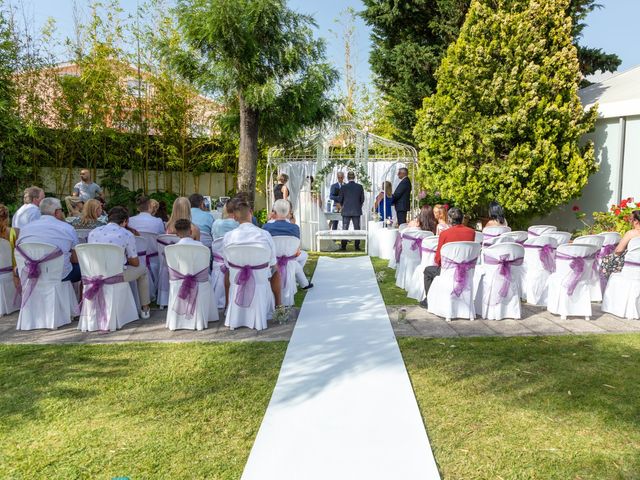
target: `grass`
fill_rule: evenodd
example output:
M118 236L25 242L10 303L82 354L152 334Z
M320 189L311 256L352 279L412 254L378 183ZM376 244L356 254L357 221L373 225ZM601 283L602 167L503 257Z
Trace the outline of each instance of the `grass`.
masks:
M640 473L640 335L458 339L452 340L400 339L400 345L443 478L450 479L639 479Z
M415 300L407 297L406 291L400 288L395 285L395 270L388 267L388 261L377 257L371 257L372 264L376 273L384 272L384 278L379 283L379 285L384 302L387 305L416 305L419 303Z
M0 479L109 479L120 476L136 479L239 479L276 381L286 347L285 342L218 343L37 346L0 346Z

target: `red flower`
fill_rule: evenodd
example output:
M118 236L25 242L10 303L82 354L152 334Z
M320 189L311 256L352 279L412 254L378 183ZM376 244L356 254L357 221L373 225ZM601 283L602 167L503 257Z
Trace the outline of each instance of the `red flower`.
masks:
M581 208L577 205L574 205L572 208L572 209L574 212L578 212L580 209Z
M629 200L626 199L621 201L620 206L622 208L626 208L628 203L629 203Z
M615 215L620 215L621 211L620 209L616 209L614 212Z

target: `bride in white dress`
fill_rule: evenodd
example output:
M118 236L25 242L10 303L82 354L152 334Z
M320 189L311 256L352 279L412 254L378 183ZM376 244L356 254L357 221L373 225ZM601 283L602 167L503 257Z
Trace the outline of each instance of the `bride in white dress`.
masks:
M314 177L307 177L304 182L301 188L296 208L296 216L299 221L301 232L301 248L304 250L316 250L316 232L320 230L329 230L329 222L324 212L322 198L320 194L311 191L311 183ZM321 251L335 251L339 248L334 241L326 240L321 240L320 245Z

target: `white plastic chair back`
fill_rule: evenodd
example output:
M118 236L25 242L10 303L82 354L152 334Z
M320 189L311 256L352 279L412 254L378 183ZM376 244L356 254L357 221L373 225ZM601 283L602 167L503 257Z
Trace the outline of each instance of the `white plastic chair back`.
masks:
M487 246L492 245L499 236L503 234L511 231L511 228L507 226L493 226L491 227L485 227L482 231L484 237L483 240L483 246Z
M12 264L12 255L10 243L4 239L0 239L0 316L12 313L20 309L20 296L16 294L16 289L13 281Z
M71 323L71 318L78 314L78 305L71 282L62 282L64 263L64 258L61 256L40 264L41 275L35 288L20 311L17 326L17 330L48 329L55 329L61 326ZM42 258L55 250L55 246L43 243L21 243L20 248L33 259ZM25 264L25 260L17 249L15 253L16 265L21 276Z
M159 273L159 268L160 262L159 262L157 241L158 235L153 233L145 232L140 232L140 236L146 240L146 249L147 254L145 258L145 263L149 271L148 278L150 296L153 298L157 298L157 292Z
M603 285L601 285L601 281L599 273L599 259L596 257L595 264L592 270L592 276L590 280L591 300L595 302L602 302ZM573 244L577 244L592 245L597 247L599 253L602 249L604 240L604 236L598 235L587 235L578 237L573 242Z
M160 307L168 306L169 296L169 277L166 259L165 257L164 250L167 244L173 245L179 241L179 237L176 235L163 234L158 236L156 242L158 253L159 270L157 279L157 302Z
M417 228L415 227L409 227L409 224L407 223L405 223L400 225L399 224L398 229L401 234L405 229L410 228Z
M170 330L182 329L201 330L207 328L209 321L218 321L218 313L217 306L213 304L212 289L208 269L210 263L211 251L203 245L187 244L167 246L164 251L168 267L183 275L196 274L204 270L207 280L197 283L197 296L193 315L177 312L178 293L183 280L170 280L170 287L168 308L166 320L166 327Z
M453 292L456 286L455 277L456 268L442 268L440 275L435 278L427 295L428 309L433 314L443 317L448 321L453 318L475 319L475 313L473 285L474 268L472 266L467 273L466 287L458 296ZM446 258L456 262L466 262L475 261L480 254L481 245L475 242L452 242L444 245L441 250L441 255L444 264Z
M563 319L569 316L581 316L590 318L592 313L591 304L591 293L590 282L594 260L598 247L590 245L574 244L566 244L558 246L556 253L556 272L549 277L548 303L547 308L551 313L560 315ZM579 257L583 258L584 267L579 277L571 267L573 261L569 259L563 259L562 256ZM569 289L572 283L576 284L572 293Z
M628 249L625 258L625 263L621 272L612 274L609 279L604 292L602 304L602 311L624 318L632 320L636 320L640 319L640 246L633 249Z
M290 260L287 264L285 272L285 278L281 278L281 283L282 287L281 294L282 305L291 306L295 304L294 298L297 291L296 277L297 269L302 267L296 260ZM289 257L294 256L300 247L300 239L292 236L278 236L273 238L277 258L282 256Z
M224 309L226 305L226 293L224 283L224 277L225 275L221 267L224 267L223 245L224 237L220 237L213 240L211 247L212 255L213 260L211 264L211 281L213 290L214 304L220 309Z
M523 286L523 297L529 304L547 306L548 282L549 277L555 268L555 250L558 246L557 241L553 238L545 234L538 236L534 236L527 240L524 245ZM549 244L553 250L550 254L551 265L547 265L550 270L547 269L541 258L541 249Z
M407 228L402 232L402 251L399 263L396 270L396 285L400 288L407 289L410 283L416 268L421 263L421 249L418 243L410 239L412 238L421 240L435 236L431 231L424 231L419 229Z
M629 242L627 246L627 250L633 250L640 247L640 237L635 237L637 238L632 238Z
M557 230L557 227L550 225L534 225L529 227L527 231L529 239L534 238L546 233L552 232Z
M271 268L269 267L253 271L253 276L255 280L255 289L254 296L250 304L246 307L236 304L236 297L239 287L235 282L241 270L230 265L243 266L247 265L258 266L269 262L271 258L271 251L263 245L227 245L223 251L229 272L230 285L229 294L229 303L226 314L225 325L233 329L243 326L258 330L267 329L267 320L273 311L275 303L269 280L271 275Z
M394 245L393 252L389 261L388 266L389 268L396 269L399 261L396 257L395 251L396 253L395 245L398 243L402 244L402 236L404 233L408 233L412 231L420 231L420 229L416 227L410 227L409 224L403 224L398 227L397 236L394 236ZM396 273L396 279L397 277L397 271Z
M498 320L506 318L521 319L521 292L522 266L525 254L523 245L513 243L498 243L483 249L482 254L484 258L479 289L476 295L476 311L481 314L483 319ZM486 262L488 257L498 260L504 259L513 263L508 266L510 273L511 279L509 283L501 273L501 265L495 265Z
M82 331L95 331L103 329L110 331L114 331L139 318L134 295L128 283L123 282L110 285L103 285L102 289L106 312L106 325L100 325L100 318L97 314L97 299L90 300L85 297L83 300L78 329ZM83 277L92 277L101 276L106 278L121 274L124 270L123 259L125 254L122 248L116 245L110 244L91 243L76 246L76 251ZM84 285L85 292L88 287Z
M587 235L583 236L580 236L573 240L573 244L581 244L597 246L598 250L603 246L604 241L604 237L600 235Z
M439 239L437 236L430 236L423 239L421 248L422 252L422 257L419 265L415 268L407 287L407 297L420 301L425 298L424 283L424 270L429 266L435 266L435 255Z
M511 232L507 232L501 235L494 240L493 244L508 243L515 243L523 245L528 238L527 232L523 231L513 231Z
M603 233L598 234L604 238L603 245L604 246L612 245L616 245L620 242L621 238L621 235L617 232L603 232Z
M80 243L87 243L88 237L92 229L75 229L76 233L78 237Z
M557 231L549 231L544 233L546 234L544 235L554 238L559 246L562 245L568 244L571 238L571 233L567 232Z

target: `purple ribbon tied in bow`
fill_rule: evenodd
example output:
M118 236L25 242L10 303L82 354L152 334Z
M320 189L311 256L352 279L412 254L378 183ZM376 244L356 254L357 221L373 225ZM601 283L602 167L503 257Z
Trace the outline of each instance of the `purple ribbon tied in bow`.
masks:
M239 286L234 301L239 306L245 308L249 307L253 300L255 293L255 285L254 270L261 270L269 267L268 263L255 266L247 265L243 266L239 266L229 262L229 266L241 270L236 277L234 283Z
M400 257L402 252L402 235L398 234L395 240L394 247L396 264L400 261Z
M551 244L543 245L531 245L525 244L523 248L532 249L539 249L539 258L544 268L547 272L551 273L555 272L555 260L554 253L556 249Z
M442 257L442 268L446 269L455 268L454 278L455 284L451 294L458 297L469 287L468 272L474 269L477 262L477 257L467 262L457 262L445 257Z
M576 257L559 253L556 254L556 259L571 261L570 266L571 272L562 284L567 288L567 295L572 296L583 274L585 266L585 261L595 259L595 254L584 257Z
M219 264L220 271L224 274L228 273L228 268L226 267L224 259L225 258L218 254L213 253L213 261Z
M23 308L31 295L37 284L41 274L40 265L63 255L63 252L58 248L43 257L39 259L34 259L28 256L20 246L16 245L15 249L20 253L25 260L25 264L22 270L22 275L20 275L23 291L21 306Z
M489 256L485 254L484 259L485 264L490 265L499 265L500 267L498 273L502 278L503 282L498 293L499 298L492 304L498 303L506 297L510 289L512 281L512 277L511 266L522 266L524 258L509 259L509 254L501 255L499 259Z
M172 308L178 315L184 315L186 319L190 319L194 316L197 300L199 287L198 283L204 283L209 280L208 267L194 274L183 274L169 267L169 279L173 281L181 281L180 287L176 298Z
M288 263L296 258L295 254L294 256L281 256L277 257L277 267L280 274L281 279L283 287L286 288L287 284L287 277L286 272Z
M111 285L120 283L124 283L124 278L123 274L117 274L110 277L96 276L92 277L86 276L82 276L82 282L84 287L83 292L83 299L91 300L91 313L97 316L98 322L99 330L104 331L108 331L107 309L103 289L104 285Z
M422 256L422 252L421 248L422 244L422 238L414 237L410 235L403 235L402 238L411 242L411 247L409 248L413 251L419 250L420 256Z

